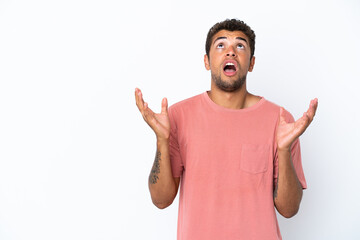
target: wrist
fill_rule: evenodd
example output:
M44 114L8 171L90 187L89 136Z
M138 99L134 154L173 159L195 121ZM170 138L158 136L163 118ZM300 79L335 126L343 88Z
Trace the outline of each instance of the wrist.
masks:
M291 147L287 147L283 148L278 147L277 149L278 153L291 153Z
M291 150L290 148L286 148L284 149L278 149L277 152L279 164L281 162L292 162L290 161L291 159Z
M169 144L169 139L167 136L166 138L162 137L157 137L157 142L158 146L160 143L160 145L165 144Z

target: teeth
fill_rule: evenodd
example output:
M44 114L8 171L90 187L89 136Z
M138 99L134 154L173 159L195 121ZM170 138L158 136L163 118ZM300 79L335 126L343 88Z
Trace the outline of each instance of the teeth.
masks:
M235 64L232 63L226 63L226 66L233 65Z

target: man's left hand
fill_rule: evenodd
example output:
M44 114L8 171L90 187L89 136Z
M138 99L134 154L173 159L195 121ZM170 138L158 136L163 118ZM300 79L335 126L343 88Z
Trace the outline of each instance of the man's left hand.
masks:
M296 121L292 123L287 123L284 116L284 108L280 107L280 118L277 130L277 144L278 150L283 150L290 151L291 145L301 134L305 131L312 121L315 115L318 104L318 99L316 98L311 100L309 108L303 115L303 116Z

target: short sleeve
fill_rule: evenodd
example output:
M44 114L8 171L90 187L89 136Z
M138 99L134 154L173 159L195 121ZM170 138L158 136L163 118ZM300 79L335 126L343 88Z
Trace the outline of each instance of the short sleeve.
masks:
M170 137L169 144L170 158L173 177L180 177L182 174L183 170L183 166L181 158L179 143L178 138L178 130L176 120L176 113L173 107L170 107L168 111L169 115L170 123Z
M292 143L291 148L291 157L293 164L294 168L300 183L301 183L303 189L307 189L307 185L302 165L301 152L300 143L300 139L298 138ZM278 153L276 148L276 152L274 162L274 186L276 186L278 175ZM285 118L288 123L294 122L294 120L293 116L289 112L285 110Z

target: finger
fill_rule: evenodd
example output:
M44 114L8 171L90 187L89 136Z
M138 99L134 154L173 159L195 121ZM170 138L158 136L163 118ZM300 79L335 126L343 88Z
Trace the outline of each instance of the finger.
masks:
M280 124L287 124L286 120L285 119L284 112L284 108L282 107L280 107L280 119L279 120Z
M318 100L316 97L314 100L315 109L314 107L314 114L315 116L316 112L318 105Z
M309 105L309 108L308 109L305 113L306 116L309 117L310 121L311 120L314 114L313 107L313 101L311 101Z
M162 103L161 113L163 114L167 114L168 106L167 98L163 98Z
M313 119L314 118L317 107L317 100L316 98L312 100L311 100L308 111L306 112L308 117L309 117L310 121L310 123Z
M154 114L155 114L149 107L147 102L144 102L143 115L149 119L149 118L153 118Z
M308 125L311 120L311 119L308 112L304 112L303 117L302 115L302 120L306 126L307 125Z
M139 103L138 105L139 100L138 95L139 89L137 88L135 88L135 98L136 104L138 107L139 109Z
M136 88L135 89L135 96L136 104L138 105L139 100L139 96L138 96L140 89Z
M148 107L148 103L145 102L144 104L144 108L142 113L143 115L144 120L153 128L156 121L154 115L156 114Z
M138 103L139 110L142 112L144 108L144 102L141 90L139 89L137 93L137 97L138 101L137 103Z
M298 136L299 136L306 130L310 123L310 119L307 114L307 112L304 112L302 116L302 117L299 118L295 123L295 128Z

